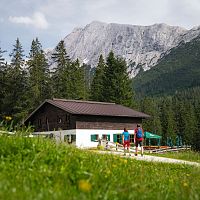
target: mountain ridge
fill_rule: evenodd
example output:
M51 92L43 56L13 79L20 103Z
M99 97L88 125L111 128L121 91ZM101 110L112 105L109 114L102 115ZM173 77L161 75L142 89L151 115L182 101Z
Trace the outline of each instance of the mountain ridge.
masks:
M188 30L184 28L176 26L170 26L163 23L144 26L125 24L109 23L94 21L82 28L78 27L73 29L73 31L64 38L65 46L68 54L72 60L79 59L81 63L86 63L94 67L95 67L98 61L100 55L101 53L105 59L111 50L115 53L115 55L124 57L129 65L132 72L131 75L132 77L136 76L141 69L145 71L149 69L158 63L159 59L163 57L165 54L169 53L171 49L177 46L182 42L187 42L196 37L200 32L200 27L196 27L192 29Z
M180 45L171 49L170 53L165 56L160 60L158 64L148 71L140 73L133 79L133 85L137 93L139 92L142 96L146 95L147 96L153 96L165 94L173 94L182 90L191 88L200 87L200 78L199 80L200 74L200 35L193 39L189 42L180 44Z

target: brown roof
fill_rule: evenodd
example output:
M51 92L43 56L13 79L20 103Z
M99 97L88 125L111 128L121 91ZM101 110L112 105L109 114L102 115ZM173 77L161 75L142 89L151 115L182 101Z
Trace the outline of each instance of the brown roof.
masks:
M144 113L136 111L132 109L118 104L112 103L103 102L87 101L73 100L59 99L55 99L55 98L51 100L47 100L42 104L34 111L33 111L25 121L31 117L45 102L49 103L63 110L72 114L87 115L91 115L110 116L129 117L147 118L151 117L150 116Z
M140 117L144 118L149 117L149 115L136 111L132 109L118 104L112 103L102 102L88 101L72 100L58 99L55 99L51 100L47 100L47 102L68 112L72 114L88 115L92 115L111 116L119 116L136 117Z

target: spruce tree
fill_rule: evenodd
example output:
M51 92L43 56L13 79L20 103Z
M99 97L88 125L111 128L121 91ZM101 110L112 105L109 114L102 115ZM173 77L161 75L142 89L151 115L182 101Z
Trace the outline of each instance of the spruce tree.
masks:
M107 60L105 70L105 74L103 78L103 91L102 93L104 97L104 101L111 102L113 102L127 106L131 106L130 107L134 105L134 101L133 96L134 98L133 91L131 85L131 81L128 74L127 67L125 60L119 57L115 57L113 52L110 52L107 58Z
M52 74L53 84L53 94L55 97L62 98L70 98L72 92L71 89L72 83L70 79L71 73L71 62L65 48L64 42L62 39L57 46L56 45L55 51L52 55L52 58L56 64L56 66L54 69L53 76Z
M26 97L27 85L27 76L26 71L24 65L24 55L23 53L24 51L20 42L18 37L14 46L13 50L10 55L11 58L11 62L8 68L7 74L6 77L8 86L7 88L6 95L4 99L4 110L7 115L13 115L17 121L18 120L19 120L27 115L27 113L25 109L25 107L27 107Z
M72 66L71 73L70 78L71 76L71 91L70 98L75 99L85 99L84 92L84 71L82 67L81 67L78 58L76 61L72 62Z
M160 116L159 118L160 113L159 109L158 104L153 98L149 98L145 97L141 102L142 106L141 111L150 115L151 117L148 119L143 120L143 129L147 131L151 132L155 134L162 135L162 129L161 125Z
M183 112L184 117L183 119L183 123L182 125L184 129L183 130L183 140L186 145L191 145L193 142L193 138L195 137L197 129L197 122L194 110L194 108L191 103L186 101L185 105L184 114Z
M6 80L6 75L7 63L5 61L5 57L4 59L3 54L7 51L2 50L0 46L0 88L1 86L0 95L0 118L2 114L3 116L3 109L2 111L3 105L3 100L5 96L6 90L6 85L7 87Z
M200 129L200 99L198 103L196 101L196 104L194 108L195 109L196 123L196 131L193 136L192 141L193 146L194 150L200 151L200 133L199 135Z
M88 65L84 63L83 63L81 67L82 70L84 74L84 99L88 100L89 98L89 93L91 86L92 75L91 70L92 70L90 65Z
M103 81L105 70L105 63L104 59L102 55L100 55L98 64L97 65L94 76L92 81L90 93L90 99L96 101L103 101L104 99L103 92L104 84L103 86Z
M162 142L165 146L167 142L167 139L171 139L174 145L175 145L175 141L177 133L176 132L177 129L175 119L174 113L172 107L172 102L171 98L164 98L161 107L161 116L160 116L162 128Z
M46 99L51 97L50 77L50 75L47 61L43 52L41 43L39 41L37 37L36 39L32 41L31 49L29 55L29 59L27 63L28 67L29 75L29 93L28 91L30 105L29 106L29 110L33 110L34 109L38 106Z

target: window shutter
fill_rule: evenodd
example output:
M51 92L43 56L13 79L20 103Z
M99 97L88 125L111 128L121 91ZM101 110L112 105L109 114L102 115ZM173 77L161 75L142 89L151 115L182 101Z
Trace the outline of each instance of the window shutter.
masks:
M96 135L91 135L91 141L95 141L96 139Z
M113 142L117 142L117 134L113 134Z
M107 135L108 139L109 142L110 140L110 135Z

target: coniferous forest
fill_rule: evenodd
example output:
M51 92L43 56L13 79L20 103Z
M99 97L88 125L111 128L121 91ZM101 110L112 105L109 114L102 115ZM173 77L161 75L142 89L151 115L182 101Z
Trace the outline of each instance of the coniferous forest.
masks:
M6 61L4 57L5 50L0 48L0 120L9 122L12 117L13 124L23 124L23 119L36 108L46 99L53 98L59 98L113 102L124 105L151 115L150 119L143 121L143 129L162 136L162 142L163 146L170 137L174 145L176 145L176 137L181 136L184 145L192 145L193 150L200 150L200 87L181 88L181 90L171 93L163 93L155 96L141 89L141 94L138 80L137 83L137 90L134 89L134 81L130 78L127 65L124 59L117 56L111 51L105 59L101 54L95 68L85 64L81 64L78 59L74 61L70 59L65 48L64 41L60 41L54 50L52 55L52 59L55 63L54 68L50 68L44 53L41 42L37 38L32 41L28 55L24 55L23 47L19 39L16 40L13 49L10 53L10 62Z

